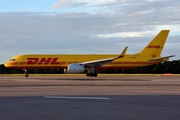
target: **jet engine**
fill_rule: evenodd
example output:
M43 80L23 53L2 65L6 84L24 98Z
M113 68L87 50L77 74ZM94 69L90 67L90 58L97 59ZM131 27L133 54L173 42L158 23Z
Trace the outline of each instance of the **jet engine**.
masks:
M73 63L68 65L68 69L63 71L65 71L65 72L74 74L75 73L81 73L85 72L85 70L84 66L79 64Z

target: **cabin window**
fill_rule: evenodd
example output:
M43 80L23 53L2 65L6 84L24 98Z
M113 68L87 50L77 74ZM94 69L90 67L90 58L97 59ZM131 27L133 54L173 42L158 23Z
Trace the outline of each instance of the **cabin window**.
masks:
M17 59L11 59L8 61L15 61Z

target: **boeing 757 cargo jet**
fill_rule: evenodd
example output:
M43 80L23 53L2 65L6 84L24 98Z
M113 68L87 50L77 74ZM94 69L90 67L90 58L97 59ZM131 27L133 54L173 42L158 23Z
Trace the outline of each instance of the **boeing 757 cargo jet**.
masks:
M127 49L127 47L123 50L121 54L68 54L24 54L12 57L8 62L4 63L6 67L11 68L23 69L25 72L25 76L28 77L28 74L27 69L42 68L63 68L66 74L67 73L86 73L87 78L88 77L97 77L97 73L94 69L118 69L133 68L152 65L155 64L169 60L167 59L174 56L175 55L171 55L163 57L160 56L167 38L169 31L170 30L162 30L142 51L136 54L125 54Z

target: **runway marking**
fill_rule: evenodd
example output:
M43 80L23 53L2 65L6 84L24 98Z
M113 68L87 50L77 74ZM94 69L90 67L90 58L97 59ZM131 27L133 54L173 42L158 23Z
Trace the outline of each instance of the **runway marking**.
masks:
M151 81L156 81L169 82L180 82L180 79L155 79Z
M44 98L49 99L90 99L94 100L92 99L97 100L107 100L111 98L99 97L73 97L59 96L44 96Z

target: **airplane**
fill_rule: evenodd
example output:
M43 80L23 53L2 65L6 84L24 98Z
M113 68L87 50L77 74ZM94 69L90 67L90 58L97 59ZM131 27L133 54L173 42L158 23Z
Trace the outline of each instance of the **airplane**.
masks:
M27 71L28 69L43 68L60 68L64 69L64 72L67 73L75 74L82 73L86 73L87 78L88 77L97 77L98 75L96 71L98 69L118 69L135 68L140 67L147 66L160 63L166 61L171 57L173 57L176 55L172 55L161 57L160 55L162 51L168 35L170 30L161 30L158 35L153 39L151 41L142 51L136 54L126 54L126 52L128 47L125 47L121 54L68 54L24 54L12 57L10 60L5 63L5 67L9 68L22 69L24 70L25 76L25 78L29 76Z

